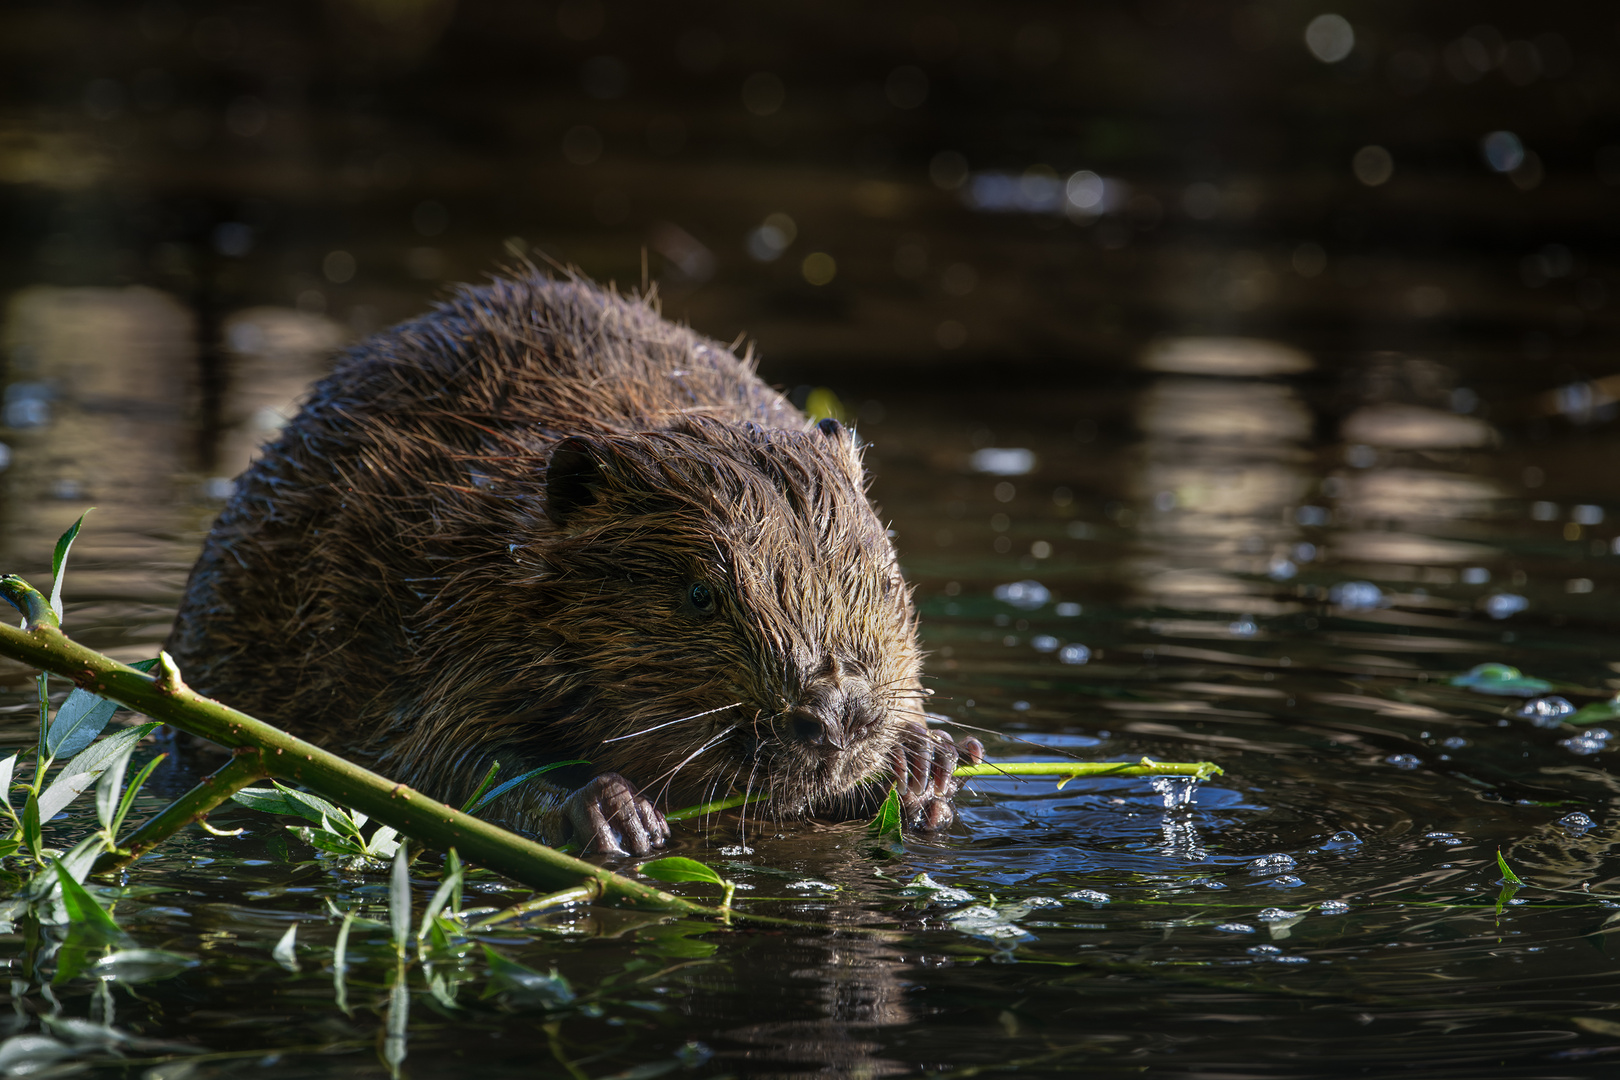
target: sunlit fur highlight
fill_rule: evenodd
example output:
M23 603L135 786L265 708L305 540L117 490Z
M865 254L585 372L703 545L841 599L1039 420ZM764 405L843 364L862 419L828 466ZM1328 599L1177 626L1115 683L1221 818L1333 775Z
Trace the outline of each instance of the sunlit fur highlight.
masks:
M651 305L576 282L533 277L463 289L433 312L357 345L311 393L300 414L240 479L193 572L169 647L193 686L446 800L463 799L495 759L506 777L539 763L583 757L590 768L508 799L497 816L544 834L557 823L548 815L568 785L605 771L620 772L666 809L744 789L769 792L768 815L855 812L868 803L899 739L922 738L916 620L886 532L867 499L859 444L846 427L817 428L754 376L749 360L662 318ZM548 501L547 469L561 439L585 463L586 486ZM712 615L693 609L687 592L699 580L717 597Z

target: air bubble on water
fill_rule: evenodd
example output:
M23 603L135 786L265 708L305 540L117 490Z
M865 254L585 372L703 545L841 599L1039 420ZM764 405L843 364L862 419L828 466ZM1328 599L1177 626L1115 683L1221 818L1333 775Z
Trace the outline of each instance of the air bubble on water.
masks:
M1301 964L1308 963L1309 959L1305 957L1290 955L1278 955L1272 959L1272 962L1288 964Z
M1055 651L1061 646L1058 639L1050 635L1041 634L1031 638L1030 645L1036 651L1042 653L1050 653Z
M1528 608L1529 604L1528 600L1520 595L1508 593L1499 593L1486 598L1484 605L1484 610L1492 619L1501 620L1509 617Z
M1019 700L1012 703L1012 708L1016 711L1028 711L1031 706L1029 702L1024 700Z
M1425 838L1434 839L1448 838L1454 836L1455 834L1448 832L1441 832L1437 831L1424 834Z
M741 845L732 845L728 846L724 846L719 849L721 855L731 857L747 855L751 855L755 853L752 847Z
M1352 581L1335 584L1330 590L1330 600L1335 605L1349 611L1374 609L1385 605L1384 595L1375 584L1365 581Z
M1288 874L1283 874L1275 877L1265 884L1271 887L1282 888L1295 888L1303 886L1305 883L1302 879L1294 875Z
M1051 597L1050 591L1038 581L1030 580L1020 581L996 586L993 590L993 595L996 599L1021 610L1036 610L1050 601Z
M1585 756L1596 754L1605 749L1610 733L1603 729L1591 729L1571 738L1560 740L1559 745L1564 747L1576 755Z
M1555 695L1550 695L1529 700L1516 711L1516 715L1529 719L1535 726L1543 728L1555 728L1561 725L1561 718L1576 712L1575 707L1565 698Z
M1226 933L1245 934L1251 934L1256 932L1256 928L1251 925L1243 923L1223 923L1214 927L1215 930Z
M1277 923L1297 919L1303 917L1304 912L1294 912L1274 907L1268 907L1259 912L1258 917L1259 921L1266 923Z
M1322 914L1334 915L1347 913L1350 909L1350 905L1346 902L1341 900L1328 900L1321 902L1318 906L1318 911Z
M1296 860L1291 856L1284 853L1274 853L1256 858L1249 863L1246 868L1251 875L1269 875L1289 871L1296 867Z
M1281 951L1280 947L1274 945L1264 944L1249 947L1246 951L1248 954L1263 957L1270 957L1280 955Z
M1056 898L1047 896L1034 896L1023 901L1022 906L1031 910L1044 908L1063 907L1062 902Z
M1207 878L1201 878L1192 880L1191 884L1199 885L1205 888L1213 890L1223 890L1229 887L1226 883L1217 879Z
M786 883L785 888L793 890L821 892L829 893L839 891L839 886L825 881L814 879L806 879L802 880Z
M1163 797L1163 808L1171 810L1187 807L1191 804L1198 782L1195 778L1184 776L1162 776L1151 779L1151 788Z
M1246 617L1229 623L1228 632L1234 636L1241 637L1251 637L1257 633L1259 627L1250 619Z
M1456 736L1450 736L1441 741L1440 745L1447 749L1459 749L1464 748L1470 745L1468 739Z
M1558 824L1571 831L1584 831L1595 826L1596 822L1584 812L1575 811L1559 819Z
M980 904L958 910L946 916L946 922L953 930L976 938L1005 941L1033 939L1034 935L1007 920L1003 914L990 907Z
M1078 901L1097 905L1108 904L1111 900L1110 894L1092 889L1078 889L1063 894L1063 899Z
M1411 770L1419 768L1422 764L1421 759L1411 754L1400 753L1390 755L1385 758L1386 763L1402 770Z
M940 884L924 872L913 878L905 887L900 890L900 895L911 897L925 897L932 903L946 904L967 902L973 899L973 894L965 890Z
M1348 845L1359 844L1362 842L1359 836L1351 831L1343 830L1334 833L1328 840L1335 844Z
M1282 556L1274 556L1269 562L1266 575L1273 580L1280 582L1289 580L1297 575L1297 567L1291 560Z
M1058 654L1059 660L1065 664L1080 665L1087 663L1091 657L1091 651L1087 646L1080 644L1070 644L1062 647Z

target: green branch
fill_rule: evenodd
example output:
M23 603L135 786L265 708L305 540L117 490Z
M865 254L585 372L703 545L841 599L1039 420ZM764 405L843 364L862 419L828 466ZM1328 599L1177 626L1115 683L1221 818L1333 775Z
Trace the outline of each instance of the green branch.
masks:
M83 689L254 759L265 775L301 785L334 802L361 812L438 851L455 848L463 857L531 887L555 891L594 881L604 897L695 914L720 913L574 858L456 810L221 703L198 695L184 684L171 661L161 665L157 679L81 645L62 634L42 597L15 574L0 578L0 594L29 616L26 630L0 620L0 653L71 680ZM158 819L179 822L251 769L245 764L221 779L219 772L181 799L182 808L165 811L135 833L144 843L156 836Z
M959 778L1010 776L1051 776L1069 779L1080 777L1111 776L1139 777L1150 776L1187 776L1199 780L1206 780L1223 774L1223 769L1211 762L1172 763L1158 762L1144 756L1137 764L1121 762L1006 762L959 766L952 775Z

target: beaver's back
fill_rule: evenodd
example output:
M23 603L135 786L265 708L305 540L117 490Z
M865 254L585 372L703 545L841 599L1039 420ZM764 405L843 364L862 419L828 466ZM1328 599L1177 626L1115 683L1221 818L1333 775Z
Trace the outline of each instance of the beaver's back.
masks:
M193 688L318 741L357 746L353 728L381 731L378 719L401 709L400 690L420 656L420 638L465 595L487 605L515 531L543 530L543 465L555 441L568 434L662 429L692 414L774 428L804 428L804 416L758 380L748 364L717 343L667 322L648 304L581 283L532 277L464 288L431 313L367 340L346 353L332 375L315 385L301 412L240 478L192 573L168 648Z

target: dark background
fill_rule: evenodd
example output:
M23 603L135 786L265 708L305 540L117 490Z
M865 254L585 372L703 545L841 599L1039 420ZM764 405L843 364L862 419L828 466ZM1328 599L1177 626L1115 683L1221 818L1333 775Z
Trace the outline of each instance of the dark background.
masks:
M195 312L204 420L231 375L217 342L230 312L270 304L327 316L353 336L411 315L447 287L525 258L568 265L625 289L656 282L668 313L722 339L748 334L773 380L905 384L972 393L1021 378L1081 384L1125 370L1149 338L1174 334L1245 334L1287 339L1339 368L1382 350L1428 350L1473 375L1549 387L1613 371L1616 215L1620 186L1619 16L1606 4L1183 2L1060 4L638 4L480 0L329 0L325 3L36 2L0 7L0 286L148 284L178 296ZM1330 12L1349 22L1355 47L1331 64L1307 48L1307 25ZM1520 149L1512 172L1493 171L1482 140L1508 131ZM1078 170L1082 199L1105 193L1085 214L1062 197Z

